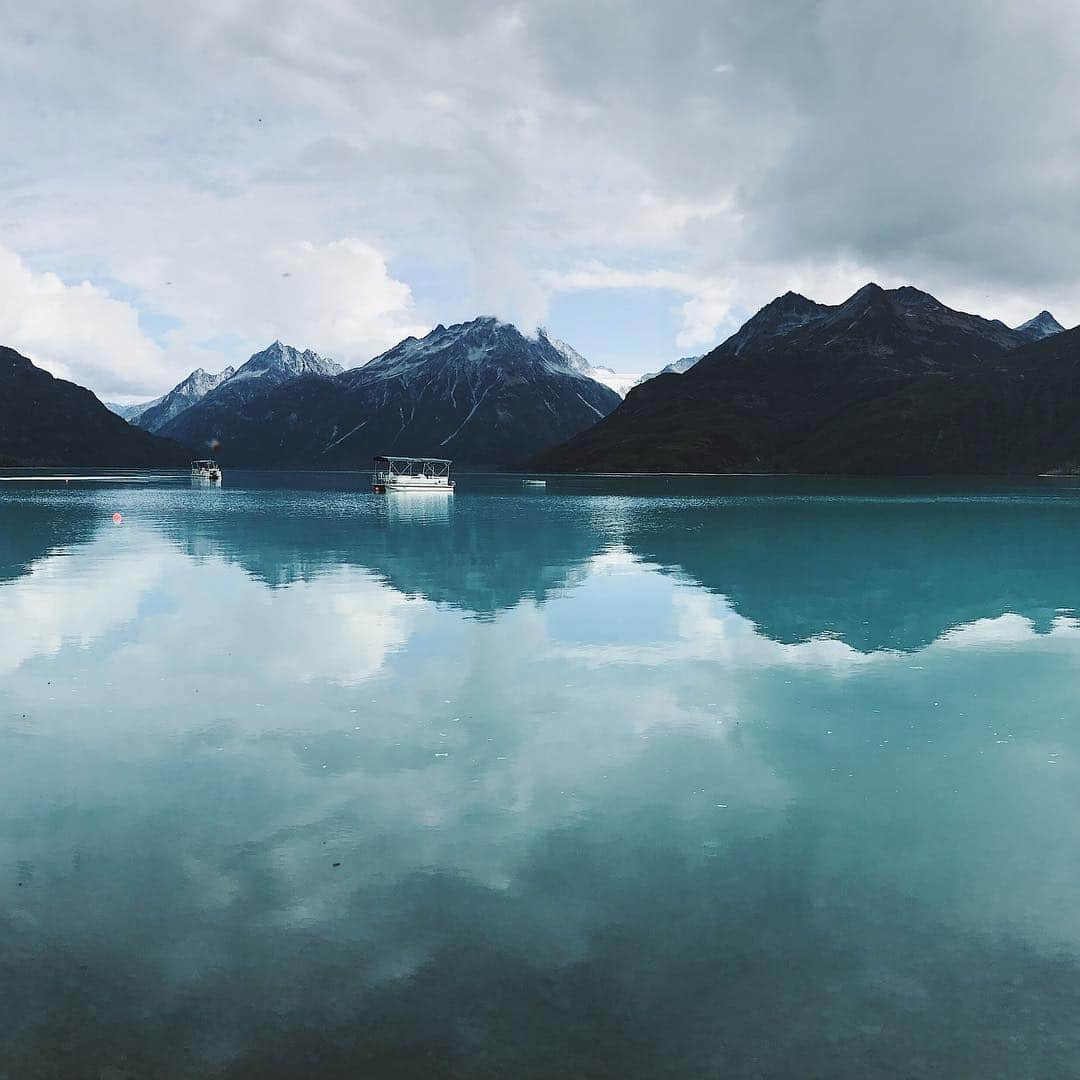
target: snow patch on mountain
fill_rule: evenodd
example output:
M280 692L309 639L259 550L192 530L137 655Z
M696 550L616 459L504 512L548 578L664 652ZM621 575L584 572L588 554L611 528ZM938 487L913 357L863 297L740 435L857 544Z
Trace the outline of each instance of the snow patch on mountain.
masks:
M363 366L347 373L346 378L352 386L370 381L420 376L431 369L431 361L438 360L441 366L458 367L464 374L490 364L500 368L509 365L534 366L547 372L602 382L591 365L566 343L553 341L542 330L534 337L525 336L513 325L489 316L483 316L471 321L447 327L439 324L423 338L409 337Z
M623 397L639 377L635 374L618 373L609 367L592 364L574 348L564 341L550 336L544 327L538 327L535 340L544 340L563 357L571 369L607 386Z
M514 325L490 316L482 316L468 322L446 326L440 323L422 338L409 337L367 363L346 373L345 378L350 386L358 386L373 380L424 377L432 360L459 367L464 375L470 368L474 375L480 366L490 364L500 367L520 363L526 367L533 365L546 373L592 380L623 396L638 376L618 374L609 368L593 365L569 344L551 336L542 327L532 336L524 334Z
M166 394L152 402L144 405L137 415L129 421L156 433L178 415L199 401L235 373L231 366L218 373L210 373L201 368L196 369Z
M309 349L302 351L276 340L271 346L255 354L226 381L233 383L248 379L270 375L292 379L309 373L328 377L342 374L343 368L332 360L322 357Z
M102 402L109 410L129 422L134 424L145 411L161 403L165 395L148 401L126 404L122 404L111 402Z
M696 364L704 354L694 356L684 357L668 364L659 371L647 373L636 378L632 386L638 386L662 374L680 374L684 373Z

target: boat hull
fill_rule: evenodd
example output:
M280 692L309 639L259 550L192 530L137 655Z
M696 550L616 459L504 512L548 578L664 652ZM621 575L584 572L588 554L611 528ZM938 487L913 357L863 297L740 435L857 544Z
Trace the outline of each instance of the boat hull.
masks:
M439 492L452 495L454 488L454 482L442 477L430 478L426 477L392 476L383 478L374 478L373 483L373 491L377 494L387 494L403 492Z

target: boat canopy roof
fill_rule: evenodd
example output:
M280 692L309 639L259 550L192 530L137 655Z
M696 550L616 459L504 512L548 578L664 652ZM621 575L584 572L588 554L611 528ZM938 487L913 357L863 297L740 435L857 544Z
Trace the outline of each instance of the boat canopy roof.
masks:
M192 461L192 467L203 466L216 466L216 461L212 459L197 459Z
M425 463L450 465L453 459L446 459L435 457L417 457L393 455L379 455L374 458L375 462L414 463Z

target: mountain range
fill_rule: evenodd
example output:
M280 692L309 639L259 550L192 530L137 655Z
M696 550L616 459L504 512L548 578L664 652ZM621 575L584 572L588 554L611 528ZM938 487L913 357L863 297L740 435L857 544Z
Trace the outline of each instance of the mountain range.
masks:
M198 370L135 418L134 423L200 450L212 446L228 464L296 466L364 466L376 453L437 453L471 465L505 465L564 441L614 409L621 397L597 377L615 373L594 368L570 346L541 331L529 338L510 324L484 317L449 327L440 325L423 338L409 337L364 366L348 371L316 354L276 342L236 370L215 377Z
M229 465L365 466L376 453L442 454L466 465L499 467L559 444L611 411L621 396L600 379L620 379L611 370L594 368L574 348L541 330L530 338L511 325L486 316L449 327L439 326L422 338L410 337L364 366L345 372L337 362L277 341L239 367L214 374L198 368L165 395L136 405L104 407L91 393L53 379L23 359L34 377L78 392L83 416L69 410L64 432L47 433L41 424L50 413L36 401L10 399L7 413L20 415L7 429L8 461L83 464L177 464L210 449ZM102 434L76 449L72 439L80 432L98 431L103 423L123 445ZM21 427L39 433L35 440L15 438ZM36 407L38 418L21 415Z
M125 408L133 423L112 414L89 391L53 377L11 349L0 353L0 453L5 461L32 464L169 465L212 447L227 465L363 468L376 453L439 454L471 466L527 465L548 471L711 472L792 472L837 474L1018 473L1080 470L1080 329L1068 331L1046 310L1017 327L952 309L912 286L886 290L871 282L841 304L827 305L790 291L765 306L711 353L678 361L630 389L624 401L608 383L623 377L592 365L572 347L541 330L529 337L512 325L487 316L406 339L365 365L348 371L314 352L275 342L239 367L212 374L199 368L161 398Z
M216 374L209 373L199 367L167 393L149 401L130 404L105 403L108 408L128 421L150 431L155 431L181 412L198 401L223 381L235 373L231 366Z
M174 467L186 464L191 457L185 447L136 428L102 404L90 390L54 377L11 348L0 347L0 462L5 465L78 467L83 466Z
M276 340L270 347L255 354L238 370L230 366L215 374L198 367L167 393L150 401L129 405L107 404L110 409L130 422L153 432L161 431L182 412L208 398L207 407L227 408L236 406L287 381L305 374L335 375L343 372L341 366L309 350L301 351ZM230 385L212 398L208 396L227 381Z
M328 379L343 372L340 365L309 350L302 351L276 340L267 348L255 354L235 371L227 369L206 392L170 416L159 415L156 409L147 411L135 422L198 449L201 453L211 445L222 441L222 434L231 431L234 417L253 401L281 386L306 376ZM194 373L165 397L174 395L198 373ZM229 459L236 464L234 454ZM249 463L264 464L258 460Z
M1017 328L951 309L929 294L909 286L888 291L871 282L840 305L824 305L790 291L765 306L728 339L682 374L663 374L633 389L612 414L565 444L534 458L532 467L552 471L792 472L849 474L1022 473L1074 469L1080 458L1080 331L1064 331L1047 311Z

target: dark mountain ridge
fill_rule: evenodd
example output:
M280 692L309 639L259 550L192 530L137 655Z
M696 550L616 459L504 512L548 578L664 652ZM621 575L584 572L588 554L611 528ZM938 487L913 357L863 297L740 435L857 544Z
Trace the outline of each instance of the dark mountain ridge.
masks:
M893 473L1019 471L1054 467L1055 453L1031 433L977 428L979 423L1024 423L1021 403L1030 393L1032 368L1042 371L1054 349L1069 349L1069 334L1032 341L1000 322L952 310L929 294L908 286L888 291L871 282L841 304L827 307L791 292L767 305L726 341L684 374L661 376L633 389L619 408L588 431L532 462L534 468L555 471L624 471ZM1058 385L1063 362L1060 358L1043 373L1043 380ZM1014 455L1021 442L1027 447L1022 459Z
M187 465L191 456L187 448L171 440L163 439L134 427L103 405L91 391L45 372L13 349L0 346L0 462L7 465L37 466L172 467Z
M610 412L621 401L617 393L588 376L579 363L542 334L529 339L514 326L486 317L448 327L440 325L423 338L410 337L365 365L330 377L312 371L239 401L224 399L230 385L244 369L175 420L166 431L203 444L213 439L220 443L222 460L232 464L333 467L366 465L376 453L438 454L468 465L497 465L519 460L565 440Z

